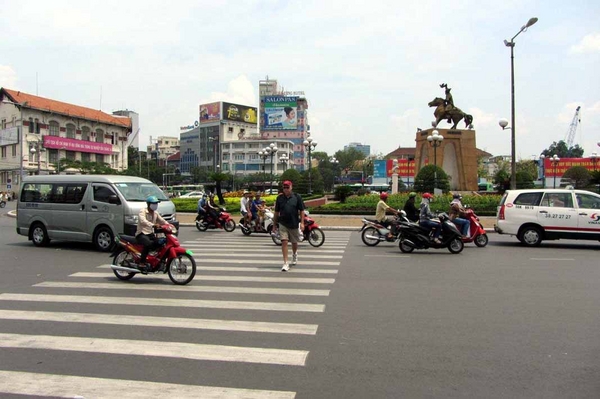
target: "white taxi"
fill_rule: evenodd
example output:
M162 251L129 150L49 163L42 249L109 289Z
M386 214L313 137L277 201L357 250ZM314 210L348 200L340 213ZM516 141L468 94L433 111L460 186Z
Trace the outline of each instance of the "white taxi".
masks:
M524 190L509 190L505 192L498 207L496 223L494 227L495 231L501 234L515 235L522 243L528 246L538 246L543 240L570 239L600 240L600 195L584 190L562 189L528 189Z

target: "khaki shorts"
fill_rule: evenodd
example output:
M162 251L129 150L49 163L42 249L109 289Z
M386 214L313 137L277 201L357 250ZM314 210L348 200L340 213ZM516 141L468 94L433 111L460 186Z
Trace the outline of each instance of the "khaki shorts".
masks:
M292 243L296 243L300 242L300 233L299 228L292 229L280 224L279 227L279 231L281 239L281 241L288 241Z

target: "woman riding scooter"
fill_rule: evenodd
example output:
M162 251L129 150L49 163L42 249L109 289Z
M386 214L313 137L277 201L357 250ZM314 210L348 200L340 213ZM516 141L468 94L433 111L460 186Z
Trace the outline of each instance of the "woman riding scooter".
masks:
M437 244L441 244L439 238L441 231L441 227L440 223L430 220L438 217L431 212L429 205L433 197L431 194L426 192L422 196L422 200L420 206L419 222L420 226L424 227L430 230L433 230L433 241Z

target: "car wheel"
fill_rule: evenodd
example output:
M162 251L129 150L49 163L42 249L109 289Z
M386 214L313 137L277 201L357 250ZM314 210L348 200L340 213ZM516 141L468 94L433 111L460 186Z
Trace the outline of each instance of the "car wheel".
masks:
M542 232L539 227L531 226L529 227L525 227L521 232L519 236L520 241L525 245L531 247L540 245L542 241Z
M96 249L102 252L107 252L113 249L114 241L114 236L110 228L104 226L97 229L94 235L94 239L93 239Z

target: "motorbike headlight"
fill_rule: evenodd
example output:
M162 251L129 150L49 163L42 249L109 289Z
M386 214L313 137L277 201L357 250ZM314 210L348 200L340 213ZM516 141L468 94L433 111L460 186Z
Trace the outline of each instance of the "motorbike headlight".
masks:
M137 225L138 221L138 216L136 215L126 215L124 218L124 222L127 224L132 224Z

